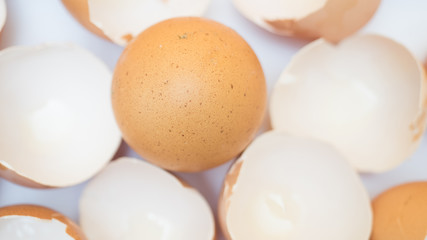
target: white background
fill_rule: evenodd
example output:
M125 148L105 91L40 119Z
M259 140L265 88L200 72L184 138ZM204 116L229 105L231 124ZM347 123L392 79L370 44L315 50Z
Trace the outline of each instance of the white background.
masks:
M115 63L120 55L122 48L92 34L77 23L64 8L59 0L7 0L8 16L7 23L3 32L0 47L1 49L14 45L31 45L49 42L72 42L86 48L104 61L113 72ZM234 29L244 37L253 48L260 60L265 72L269 93L281 72L299 48L305 45L308 41L277 36L259 28L241 16L233 7L231 0L213 0L205 16L223 23ZM78 222L78 200L85 183L72 187L61 189L39 190L25 188L0 179L0 206L21 203L31 203L46 206L61 212ZM398 168L390 172L376 175L362 174L362 178L370 195L373 197L384 190L399 183L417 180L427 180L427 141L423 140L419 149L412 157ZM427 15L427 0L383 0L380 10L382 18L386 17L393 18L407 25L414 39L427 30L427 20L424 16L424 22L405 22L417 13ZM222 182L226 172L231 162L205 172L189 174L178 174L196 188L206 197L216 215L216 205ZM129 155L139 157L123 143L117 156ZM382 24L389 24L383 19L373 19ZM403 9L399 4L406 5ZM427 48L427 38L424 44Z

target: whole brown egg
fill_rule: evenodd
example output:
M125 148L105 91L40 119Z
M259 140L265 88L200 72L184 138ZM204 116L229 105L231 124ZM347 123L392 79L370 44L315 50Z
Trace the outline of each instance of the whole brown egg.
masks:
M374 222L371 240L423 240L427 239L427 181L422 181L420 182L413 182L394 187L379 195L373 202Z
M190 172L204 170L221 164L235 157L242 152L254 137L263 119L266 105L266 84L262 68L257 57L251 48L240 35L228 27L214 21L192 17L170 19L159 23L147 29L127 46L119 60L115 70L112 89L112 102L117 122L122 131L124 140L139 154L147 160L169 170Z

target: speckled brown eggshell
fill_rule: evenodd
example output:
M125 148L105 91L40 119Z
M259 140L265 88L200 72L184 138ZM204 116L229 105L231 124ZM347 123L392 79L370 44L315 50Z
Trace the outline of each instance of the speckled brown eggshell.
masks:
M373 230L371 240L424 240L427 236L427 182L414 182L398 186L388 190L380 195L373 201L374 221Z
M253 138L264 117L266 101L266 85L262 68L254 52L241 36L226 26L210 20L189 17L187 18L176 18L164 21L151 27L138 36L125 50L118 62L114 75L112 91L112 100L116 118L125 140L134 150L149 161L169 170L182 171L199 171L219 165L235 157L246 147Z

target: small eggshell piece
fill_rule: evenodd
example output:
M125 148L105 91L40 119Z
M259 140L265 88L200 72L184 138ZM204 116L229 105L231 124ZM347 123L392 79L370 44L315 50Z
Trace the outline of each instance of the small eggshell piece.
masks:
M0 239L15 240L29 239L34 240L44 240L48 239L63 240L87 240L83 233L77 225L65 216L53 210L41 206L31 205L15 205L6 207L0 208Z
M405 184L389 189L377 197L373 202L374 219L373 230L371 240L404 240L415 239L423 240L427 238L427 182L415 182Z
M334 46L324 40L317 40L300 50L283 72L273 91L271 99L271 120L273 129L299 136L323 140L333 145L359 170L365 172L383 172L396 167L411 155L419 144L426 126L427 98L425 73L423 67L404 46L388 38L376 35L362 35L349 38Z
M318 141L293 137L278 132L268 132L257 138L245 151L240 158L231 168L226 177L219 202L219 219L223 230L228 240L257 240L261 239L278 240L286 239L291 240L321 239L334 240L368 240L371 232L372 214L369 198L357 174L342 156L333 147Z
M32 47L11 47L0 52L0 111L0 175L12 181L31 187L61 187L73 185L84 181L96 174L112 157L116 151L121 141L120 132L115 122L110 101L111 73L101 61L86 51L74 45L44 45Z
M213 215L207 202L195 189L188 186L187 184L183 185L181 181L169 173L155 166L137 159L121 158L111 163L87 185L80 200L80 224L90 240L111 240L134 239L167 240L213 240L215 235L215 227Z
M270 1L254 0L233 0L235 6L246 17L258 25L272 32L283 35L310 38L319 38L321 37L330 41L336 42L354 33L367 23L374 14L379 5L380 0L274 0Z

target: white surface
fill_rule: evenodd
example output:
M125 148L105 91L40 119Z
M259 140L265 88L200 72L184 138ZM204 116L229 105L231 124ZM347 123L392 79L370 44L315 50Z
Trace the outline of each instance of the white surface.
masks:
M19 44L37 44L45 42L73 42L89 50L102 59L103 59L112 70L123 48L97 37L78 24L67 12L59 0L8 0L8 19L2 35L0 47L3 48ZM234 8L230 0L213 0L206 16L230 26L243 36L253 48L260 60L265 72L269 92L294 53L308 41L277 36L259 28L240 15ZM74 220L78 220L78 199L85 184L63 189L37 190L21 187L0 179L0 206L21 203L32 203L50 207L63 213ZM384 174L372 175L363 175L363 180L371 196L374 196L386 189L399 183L422 179L427 180L427 143L424 139L415 155L397 169ZM205 172L189 174L178 174L201 192L207 198L215 213L217 200L225 173L229 167L230 162L216 168ZM412 14L412 10L402 11L397 7L395 11L403 23ZM136 156L133 152L123 145L118 154ZM382 4L387 4L401 0L383 0ZM427 1L417 0L427 10ZM425 26L417 28L421 35ZM413 27L410 23L409 28Z

